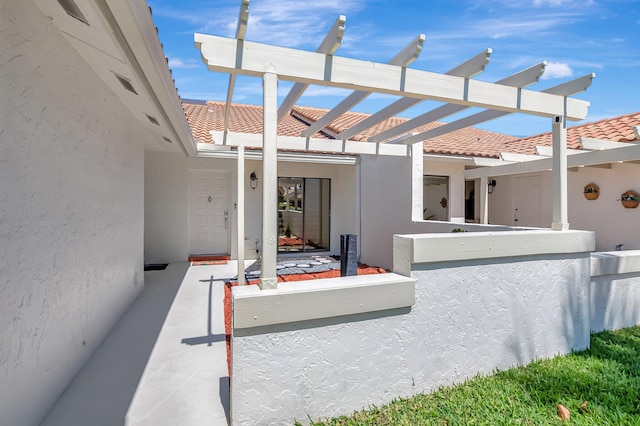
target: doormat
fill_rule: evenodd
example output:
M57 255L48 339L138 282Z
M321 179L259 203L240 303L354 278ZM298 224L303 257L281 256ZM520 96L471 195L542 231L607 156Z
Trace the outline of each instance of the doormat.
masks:
M231 260L231 259L230 255L192 255L188 257L188 262L205 261L226 261Z
M197 266L216 265L224 265L228 263L226 260L202 260L200 261L195 261L191 262L192 267L193 266Z

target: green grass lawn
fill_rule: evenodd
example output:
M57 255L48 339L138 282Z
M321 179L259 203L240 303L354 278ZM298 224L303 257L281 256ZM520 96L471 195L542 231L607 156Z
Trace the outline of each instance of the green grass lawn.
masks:
M591 348L585 351L536 362L524 367L516 368L484 377L477 377L460 385L440 389L432 394L397 400L385 406L326 421L315 421L312 425L472 425L476 424L497 425L550 425L565 424L588 425L640 425L640 326L612 332L604 332L591 335ZM571 421L561 420L557 415L557 404L562 404L570 410ZM586 401L588 410L580 410L580 405Z

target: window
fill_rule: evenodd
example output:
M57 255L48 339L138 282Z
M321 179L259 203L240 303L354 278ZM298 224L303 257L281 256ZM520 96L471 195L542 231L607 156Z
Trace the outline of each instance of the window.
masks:
M329 239L330 233L330 179L318 178L299 178L279 177L278 182L278 227L279 231L278 252L296 252L325 251L330 249Z
M423 175L423 219L428 220L448 221L449 217L448 213L449 195L448 187L449 185L449 177L445 176Z

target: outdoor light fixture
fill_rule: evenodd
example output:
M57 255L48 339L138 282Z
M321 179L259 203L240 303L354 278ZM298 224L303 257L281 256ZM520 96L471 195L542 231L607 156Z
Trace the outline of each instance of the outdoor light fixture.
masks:
M496 180L492 179L491 178L488 182L488 194L492 194L494 189L496 185Z
M256 189L258 184L258 180L257 176L255 172L252 172L250 175L250 185L251 189L255 190Z

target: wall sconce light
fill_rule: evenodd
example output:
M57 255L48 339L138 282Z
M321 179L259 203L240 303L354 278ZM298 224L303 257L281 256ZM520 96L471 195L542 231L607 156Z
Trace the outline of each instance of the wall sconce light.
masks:
M492 194L494 189L496 185L496 180L492 179L491 178L488 182L488 194Z
M258 184L258 180L257 176L255 172L252 172L250 175L250 185L251 189L255 190L256 189Z

